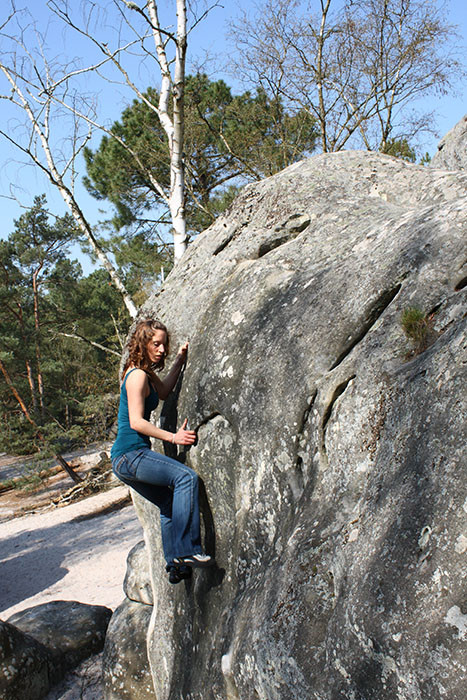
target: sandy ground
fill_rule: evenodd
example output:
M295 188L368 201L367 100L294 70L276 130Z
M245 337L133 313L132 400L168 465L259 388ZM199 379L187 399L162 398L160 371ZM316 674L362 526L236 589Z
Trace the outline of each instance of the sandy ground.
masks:
M104 605L114 609L122 602L124 596L122 587L128 552L144 535L131 502L127 500L128 488L122 485L68 506L44 511L0 522L0 619L5 620L14 613L32 606L54 600L75 600L83 603ZM100 657L94 657L86 662L48 695L47 700L102 700L102 691L100 685Z

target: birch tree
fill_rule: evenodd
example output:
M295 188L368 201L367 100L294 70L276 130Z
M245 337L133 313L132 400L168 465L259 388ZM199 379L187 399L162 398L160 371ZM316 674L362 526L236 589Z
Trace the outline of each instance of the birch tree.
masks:
M148 172L152 185L170 210L175 261L179 260L186 248L185 187L183 154L184 132L184 93L187 40L187 10L185 0L176 0L176 26L174 32L163 29L160 22L158 5L155 0L148 0L140 5L126 0L113 0L110 4L119 20L112 34L106 31L100 36L94 14L103 8L92 2L82 1L79 21L74 19L77 3L69 3L64 0L50 0L41 10L48 10L52 19L59 19L63 26L88 42L90 55L94 50L93 62L83 66L82 59L63 62L53 56L46 34L40 32L31 10L17 10L11 1L11 14L0 27L2 46L0 70L5 82L0 97L25 116L28 127L0 127L0 134L24 154L57 188L97 258L110 275L112 282L120 292L131 317L136 317L136 306L113 264L93 230L80 203L76 185L83 150L96 130L118 139L99 113L98 104L89 94L85 83L91 79L108 81L130 90L131 95L145 101L143 88L138 85L139 64L131 54L139 49L139 59L156 61L160 83L159 100L156 106L146 99L147 106L154 110L167 136L170 155L170 185L166 188ZM121 140L122 145L140 166L138 156Z
M315 121L303 109L291 116L285 112L280 99L270 100L261 89L254 94L247 92L234 96L229 86L222 80L212 81L203 73L185 76L185 121L186 131L184 154L186 202L185 207L187 234L192 235L206 229L231 200L242 184L269 176L313 152L318 134ZM170 159L166 138L156 114L140 101L136 99L110 128L119 136L118 140L104 136L97 150L84 149L87 172L84 182L89 193L97 199L111 202L116 213L111 222L113 228L131 235L130 242L142 235L148 241L158 234L161 218L153 214L162 210L160 194L153 186L147 175L156 176L159 183L166 185L170 182ZM160 94L153 88L149 88L144 95L153 103L158 104ZM120 144L120 139L137 155L143 169Z
M162 125L167 135L169 144L171 180L170 185L169 204L173 226L174 246L174 261L180 259L186 248L185 187L183 156L184 132L184 96L187 41L187 28L186 5L185 0L176 0L177 16L176 38L171 37L175 42L175 61L174 74L172 79L163 39L155 0L148 0L147 7L149 11L157 58L161 73L161 86L158 113ZM173 118L169 117L168 107L171 91L173 104Z
M186 250L187 242L185 206L184 135L184 104L186 61L188 32L186 0L175 0L175 30L163 29L160 19L158 3L154 0L147 0L140 4L127 0L113 0L113 4L120 13L126 30L135 37L130 46L138 44L144 57L155 59L160 85L158 104L153 104L124 64L125 52L121 44L121 36L117 33L114 43L108 35L100 40L93 31L89 21L80 25L73 17L69 3L65 0L52 0L48 3L55 13L72 29L88 39L103 57L104 61L116 71L125 85L150 109L155 112L167 137L170 157L170 185L168 190L149 172L152 186L169 208L172 227L174 254L174 262L178 261ZM86 17L91 18L95 3L85 2L83 6ZM118 142L134 157L140 167L145 167L122 139ZM98 127L112 138L116 138L116 134L99 123ZM138 25L129 18L133 14L142 22ZM147 42L150 37L153 47L151 52ZM194 26L199 22L201 18L194 21ZM124 14L126 8L130 14Z
M83 71L69 64L64 66L47 58L45 37L31 24L22 25L25 15L16 11L13 6L12 13L2 26L0 34L3 50L0 60L0 72L4 79L4 86L0 93L5 112L8 106L11 119L9 125L0 127L0 135L13 145L35 166L43 172L53 186L57 187L79 229L91 246L97 258L109 274L112 282L121 294L130 316L135 318L137 309L111 261L99 243L85 215L76 195L77 161L92 134L91 123L96 110L93 102L81 96L70 85L71 78L79 76ZM86 115L85 119L80 118L81 114Z

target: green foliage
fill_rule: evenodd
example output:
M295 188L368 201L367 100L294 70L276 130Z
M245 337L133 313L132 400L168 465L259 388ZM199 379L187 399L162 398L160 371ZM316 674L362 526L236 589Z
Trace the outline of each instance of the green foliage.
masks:
M380 149L382 153L396 157L406 161L414 163L416 160L416 151L411 147L406 138L402 138L400 139L388 139L382 148Z
M32 491L42 484L45 474L30 468L20 478L12 479L2 482L2 487L11 487L17 490L27 492Z
M102 438L103 435L108 436L112 431L118 411L119 397L119 393L109 393L107 394L93 394L84 398L81 404L81 423L87 437L88 442L94 442Z
M2 382L0 382L0 451L8 454L19 455L31 454L40 450L42 446L41 442L37 439L37 432L29 422L24 417L5 390Z
M50 223L43 198L36 198L33 208L17 221L15 230L6 241L0 241L0 358L4 370L0 375L0 450L8 453L27 454L39 451L44 455L62 451L107 437L107 430L115 418L115 404L103 397L116 391L121 344L127 333L130 321L119 295L111 284L107 273L102 268L84 277L79 263L66 259L67 246L72 234L72 224L67 216ZM99 407L93 414L90 407L93 401ZM112 350L112 355L99 346Z
M433 327L433 316L427 317L423 311L415 307L409 307L402 312L401 319L402 328L406 336L412 342L412 354L416 355L426 350L436 336Z
M134 100L131 106L124 110L121 120L114 123L111 130L124 144L111 137L103 136L98 150L85 149L84 154L88 176L84 178L84 183L91 195L98 199L107 199L115 206L116 212L113 222L116 229L133 222L151 207L151 201L156 194L152 181L153 177L165 188L170 184L170 168L166 135L161 126L156 112L143 102ZM159 98L158 93L152 87L144 94L148 102L156 106ZM128 149L144 159L144 168L139 167Z
M194 234L206 228L230 201L239 186L249 180L259 179L272 174L310 153L314 148L317 135L315 121L304 109L292 116L286 112L280 100L269 98L263 90L233 97L230 87L222 80L212 82L203 74L187 76L185 88L185 137L186 215L188 232ZM169 217L155 182L167 191L170 181L170 166L167 140L154 110L143 101L134 101L114 124L111 131L125 144L105 136L96 151L87 148L84 152L88 175L84 184L95 198L108 200L115 206L115 215L112 221L116 230L126 227L137 233L143 232L145 241L156 241L169 223ZM144 95L149 104L158 105L159 93L150 87ZM134 260L127 246L125 253L127 260ZM114 237L115 253L122 241Z
M157 281L163 270L165 276L169 273L173 265L172 256L168 248L159 246L157 241L152 238L148 238L144 232L139 232L130 237L124 234L116 233L109 238L109 247L118 266L119 273L137 306L141 306L151 294Z

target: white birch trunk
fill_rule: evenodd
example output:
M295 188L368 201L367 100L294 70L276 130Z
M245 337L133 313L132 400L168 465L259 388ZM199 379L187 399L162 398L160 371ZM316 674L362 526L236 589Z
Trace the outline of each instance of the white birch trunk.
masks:
M184 139L184 99L185 69L187 38L186 21L186 0L177 0L177 22L176 51L174 77L172 81L164 43L161 35L156 0L148 0L148 8L152 24L157 57L161 72L161 86L158 113L162 125L167 135L170 155L170 172L171 176L169 200L169 207L172 221L174 249L174 263L180 260L186 249L185 183L183 157ZM170 117L168 110L171 88L173 103L173 121Z
M173 91L173 105L174 119L173 140L171 154L171 182L170 205L173 226L174 248L174 259L175 263L181 258L186 249L185 187L183 155L184 141L184 98L185 76L185 64L187 40L186 33L186 0L177 0L177 29L176 58Z
M135 318L137 314L137 309L113 265L105 253L101 248L93 234L90 226L76 201L72 191L66 184L54 161L49 141L49 118L50 102L46 103L43 113L44 126L41 127L30 105L10 71L4 66L0 64L0 68L12 86L13 92L17 94L21 104L29 119L33 130L39 139L47 162L47 168L30 149L24 149L32 159L46 174L53 185L57 187L81 231L87 238L100 262L109 274L112 282L120 293L131 318Z

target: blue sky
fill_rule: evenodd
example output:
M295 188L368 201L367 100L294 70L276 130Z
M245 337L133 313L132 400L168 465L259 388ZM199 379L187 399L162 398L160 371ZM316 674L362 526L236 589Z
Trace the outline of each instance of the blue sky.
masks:
M0 143L0 200L2 211L0 237L6 237L14 228L13 220L19 217L24 210L11 196L12 189L23 206L29 206L36 194L45 193L51 210L57 214L65 214L66 208L60 195L37 168L23 165L25 158L2 139ZM189 63L196 66L202 64L206 53L212 56L217 55L220 66L225 55L226 47L225 35L228 23L237 13L239 7L252 5L246 0L236 2L224 1L224 6L214 7L190 37L188 55ZM467 113L466 94L464 88L460 94L443 96L430 101L429 108L437 112L436 125L440 138ZM116 85L102 96L100 109L109 120L118 119L128 99ZM75 55L83 55L83 50L77 38L65 34L56 24L49 27L49 36L53 37L55 49L58 55L73 51ZM450 22L458 25L463 44L467 46L467 16L465 0L447 0L446 5ZM104 217L98 208L103 205L95 201L79 185L79 199L82 207L93 224ZM154 83L153 74L148 65L144 64L138 66L139 80L145 86ZM161 0L161 14L167 16L167 24L172 21L174 0ZM14 128L8 107L4 101L1 105L1 122ZM434 155L439 137L426 137L423 149ZM235 79L211 68L211 78L222 77L235 88ZM45 4L45 0L35 0L33 13L40 12L40 7ZM80 254L81 261L87 272L91 267ZM100 17L100 23L105 27L106 17ZM99 137L94 137L93 145L98 145ZM80 175L84 175L84 164Z

